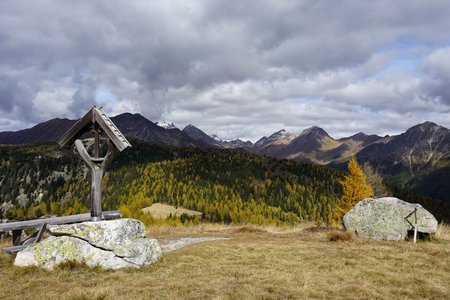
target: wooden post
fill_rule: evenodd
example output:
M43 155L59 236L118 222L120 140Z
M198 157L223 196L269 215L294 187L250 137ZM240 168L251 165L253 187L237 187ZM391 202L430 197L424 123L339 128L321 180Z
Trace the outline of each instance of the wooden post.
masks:
M17 230L12 230L12 235L13 245L19 245L21 244L22 230L23 229L15 229Z
M417 208L415 208L414 213L414 231L413 242L415 245L417 238Z
M95 149L94 154L94 158L99 158L100 152L100 132L98 128L98 125L94 125L94 137L95 141L94 145Z
M35 244L41 241L41 240L46 229L46 223L43 223L39 230L39 231L34 241L34 245Z
M99 167L97 164L93 164L93 168L91 168L92 183L91 186L91 199L92 203L91 212L91 216L93 217L93 221L96 221L101 220L101 215L102 209L101 205L102 193L102 184L103 170L100 165Z

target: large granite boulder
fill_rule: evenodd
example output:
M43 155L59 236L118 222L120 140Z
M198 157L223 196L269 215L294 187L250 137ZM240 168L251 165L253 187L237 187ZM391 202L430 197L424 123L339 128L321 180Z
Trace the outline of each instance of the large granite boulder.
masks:
M89 266L99 266L105 269L117 269L127 267L138 267L156 262L162 255L161 249L157 240L155 239L144 238L145 234L145 228L142 222L132 219L121 219L116 220L93 222L86 222L74 224L62 225L49 225L47 230L53 236L31 247L26 248L18 253L14 262L15 266L36 266L48 269L52 269L57 264L69 261L85 262Z
M145 237L145 225L140 221L132 219L117 219L119 220L94 222L85 222L76 224L58 225L47 225L47 231L54 236L69 236L78 238L87 241L91 244L99 248L112 250L117 256L132 256L135 251L134 248L136 240Z
M360 236L370 237L374 239L401 240L405 239L409 231L414 229L414 216L413 212L417 207L417 231L423 233L435 233L437 230L437 221L431 213L424 209L421 205L408 203L397 198L390 197L376 199L368 198L361 201L346 214L343 219L345 229L354 231Z

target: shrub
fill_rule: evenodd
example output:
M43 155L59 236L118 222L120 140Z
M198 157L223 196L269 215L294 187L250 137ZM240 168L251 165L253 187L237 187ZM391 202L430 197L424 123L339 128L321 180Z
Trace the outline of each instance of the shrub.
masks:
M353 239L353 235L351 232L347 231L346 231L335 230L328 233L328 237L329 241L335 242L338 241L349 241Z

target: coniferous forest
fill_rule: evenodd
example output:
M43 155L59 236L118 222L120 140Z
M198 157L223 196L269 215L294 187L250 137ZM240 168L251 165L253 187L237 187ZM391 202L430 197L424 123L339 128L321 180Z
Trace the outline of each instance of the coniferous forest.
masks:
M139 218L148 224L154 221L149 215L144 215L141 209L158 202L200 211L203 217L180 216L175 222L192 223L201 221L231 223L274 224L294 224L304 220L328 224L332 222L333 211L342 194L341 180L344 174L340 171L313 165L252 154L236 150L167 147L155 145L132 139L133 147L117 155L103 179L103 210L120 209L125 217ZM72 148L61 149L54 143L24 146L0 146L0 199L2 218L19 220L39 217L43 215L67 215L90 211L90 174ZM450 204L429 198L390 186L393 195L406 201L419 203L429 210L440 220L449 220Z

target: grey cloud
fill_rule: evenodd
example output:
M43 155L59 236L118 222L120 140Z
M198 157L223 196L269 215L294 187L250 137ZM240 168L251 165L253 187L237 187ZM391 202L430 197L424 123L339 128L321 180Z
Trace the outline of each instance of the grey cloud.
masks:
M72 112L77 115L81 115L85 112L91 107L96 104L95 99L95 93L97 84L95 82L91 77L84 77L78 78L76 77L72 79L78 87L77 91L73 94L72 99L73 99L72 104L67 108Z
M13 120L25 120L33 118L32 113L27 108L29 104L29 100L33 98L33 91L29 87L24 84L20 83L17 79L4 76L0 75L0 110L5 115L9 116Z
M0 109L5 112L11 112L13 109L15 100L18 98L18 93L19 95L21 91L16 82L7 82L3 77L0 83Z
M423 64L423 67L426 73L429 77L424 83L424 88L427 89L429 95L438 99L443 103L450 105L450 84L449 86L450 78L450 47L445 48L441 48L434 52L426 58Z
M383 113L392 120L409 113L408 122L421 119L423 115L440 120L450 104L449 75L447 52L434 51L417 74L402 74L393 78L376 76L390 61L404 55L406 44L410 48L431 52L450 39L450 32L441 29L450 27L450 8L446 1L312 1L268 1L97 1L42 1L31 3L17 0L0 2L0 110L5 120L18 120L25 123L42 121L50 115L29 111L43 101L44 96L62 97L53 117L78 117L95 102L96 89L103 85L114 95L114 101L102 103L112 112L128 109L140 112L150 119L172 118L179 123L193 123L212 132L222 132L229 137L240 135L255 138L267 123L274 127L283 125L291 128L317 124L343 133L345 129L341 124L346 117L356 120L355 125L373 132L388 129L382 121L365 123L364 119ZM0 130L8 127L0 125Z

